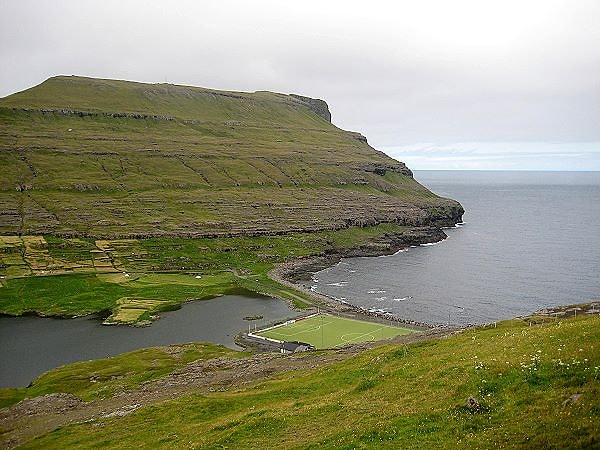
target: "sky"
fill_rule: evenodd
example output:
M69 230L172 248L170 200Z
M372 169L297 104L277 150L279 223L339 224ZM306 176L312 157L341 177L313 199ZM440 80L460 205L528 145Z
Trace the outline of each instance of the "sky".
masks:
M496 0L300 1L184 1L0 0L0 97L31 87L54 75L78 75L149 82L164 82L240 91L266 90L307 95L327 100L336 126L365 134L371 145L417 169L600 170L600 0Z

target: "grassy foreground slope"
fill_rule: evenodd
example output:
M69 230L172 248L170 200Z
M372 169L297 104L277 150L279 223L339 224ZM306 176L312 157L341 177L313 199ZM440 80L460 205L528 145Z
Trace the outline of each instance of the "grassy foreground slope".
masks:
M190 372L180 369L176 378L169 375L155 381L165 396L151 402L152 385L145 385L145 401L136 396L135 385L126 381L136 378L135 369L119 370L118 365L127 363L124 358L94 362L93 375L101 374L104 363L107 376L91 378L79 365L65 366L39 378L29 389L34 392L67 392L87 398L91 389L99 391L106 382L108 393L114 392L115 383L131 387L131 391L119 391L119 395L96 404L81 403L53 426L58 428L26 443L23 448L129 448L133 447L216 448L598 448L600 434L600 315L542 322L533 319L507 321L492 327L468 330L447 338L403 344L407 337L398 337L398 342L359 352L273 356L298 369L269 376L267 371L259 379L244 376L261 362L255 359L241 365L240 373L227 376L224 366L213 372L201 372L193 365L197 385L188 391L171 396L177 379ZM50 415L27 415L21 422L5 425L4 438L33 430ZM128 394L138 409L123 409ZM465 404L470 395L478 401L478 407L470 408ZM125 382L113 381L108 375L126 374ZM123 415L109 414L118 405ZM221 382L210 385L210 373ZM92 406L103 412L104 417L93 412ZM296 366L304 358L304 369Z
M328 108L324 102L267 92L245 93L218 91L193 87L62 76L51 78L36 87L0 99L0 215L0 234L118 237L148 237L153 236L206 237L322 230L395 222L405 226L456 222L463 210L455 201L439 198L417 183L406 166L371 148L362 136L341 130L327 120Z

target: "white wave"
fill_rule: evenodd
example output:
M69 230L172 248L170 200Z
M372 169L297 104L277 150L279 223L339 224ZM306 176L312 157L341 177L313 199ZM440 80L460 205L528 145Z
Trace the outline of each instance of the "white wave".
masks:
M401 298L393 298L390 300L398 302L407 300L412 297L403 297Z
M385 296L381 296L383 297L379 297L374 300L383 301L387 300L387 297Z
M339 282L327 283L328 286L342 287L347 285L349 283L346 281L343 281Z
M371 294L383 294L387 292L385 290L381 290L373 289L374 290L370 290L366 293Z

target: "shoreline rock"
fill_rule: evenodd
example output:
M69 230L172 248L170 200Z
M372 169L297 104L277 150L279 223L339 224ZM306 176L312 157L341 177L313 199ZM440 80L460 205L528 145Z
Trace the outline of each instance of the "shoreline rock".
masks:
M315 305L336 313L361 319L389 322L393 321L419 329L429 329L439 327L441 325L413 321L390 314L376 313L347 302L342 302L332 297L309 290L304 283L310 281L314 273L335 265L344 258L357 257L370 257L391 255L409 247L429 243L440 242L448 237L441 228L433 227L422 227L410 229L400 234L388 234L375 238L371 241L360 246L337 250L333 252L315 256L299 258L280 264L268 274L270 278L279 283L304 293L315 299Z

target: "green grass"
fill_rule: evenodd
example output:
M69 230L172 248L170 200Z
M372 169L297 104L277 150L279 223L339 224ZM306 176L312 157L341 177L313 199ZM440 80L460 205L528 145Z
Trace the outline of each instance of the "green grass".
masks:
M536 325L517 320L500 323L497 328L473 329L448 338L406 345L388 345L370 350L326 367L298 370L228 391L184 396L159 404L142 408L124 418L110 418L65 426L27 443L23 448L123 448L140 447L233 448L425 448L463 449L468 448L596 448L600 437L600 319L597 315ZM481 407L473 412L464 406L469 395L477 398ZM576 392L582 395L577 402L563 406L563 402Z
M282 341L298 341L310 344L317 348L330 348L355 343L381 340L413 332L412 330L393 326L338 317L327 314L320 314L305 319L257 333L257 335Z
M142 349L109 358L70 364L49 371L34 380L29 387L0 389L0 408L11 405L22 399L60 392L72 394L89 401L112 396L123 391L138 388L144 383L161 377L193 361L209 359L219 357L241 358L248 354L209 343L191 343L187 344Z
M48 315L73 316L118 309L118 300L124 298L162 300L171 307L192 299L207 299L222 294L251 291L285 299L300 308L306 308L311 300L307 295L271 280L268 275L275 265L292 258L333 252L366 244L389 234L399 235L410 229L396 224L382 224L374 227L353 227L335 232L293 233L280 236L251 236L208 239L161 238L116 240L67 239L48 236L0 237L0 275L4 276L0 290L0 312L15 315L32 312Z
M206 298L241 288L283 298L301 308L308 306L308 296L270 280L268 274L276 264L289 259L352 247L405 230L405 226L431 225L434 219L456 220L462 209L456 202L436 196L414 180L404 164L390 158L319 116L305 103L289 95L264 92L248 93L224 92L201 88L60 76L25 91L0 99L0 214L0 312L19 315L25 312L69 316L117 308L117 300L127 297L158 300L176 304L189 299ZM137 277L155 276L159 272L177 273L181 278L143 284L127 282L111 283L92 275L126 270ZM24 279L30 275L61 275L57 278ZM202 282L191 285L189 276L202 275Z
M19 315L30 312L68 317L88 314L112 309L117 306L117 302L121 297L158 298L181 304L187 300L198 299L209 299L221 294L237 293L242 290L236 286L232 273L224 273L205 278L205 284L200 284L190 275L172 275L168 281L157 283L119 283L107 282L93 274L77 274L18 278L6 280L4 287L0 288L0 310L6 314Z

